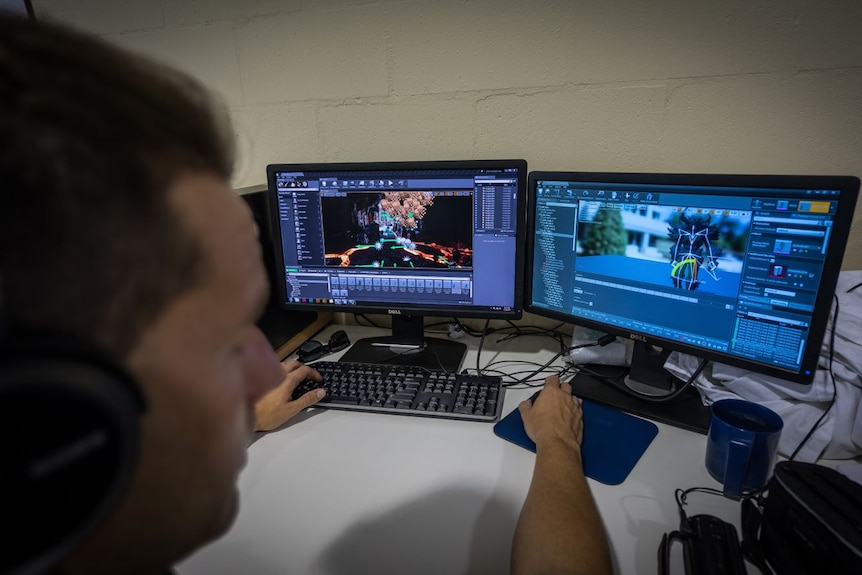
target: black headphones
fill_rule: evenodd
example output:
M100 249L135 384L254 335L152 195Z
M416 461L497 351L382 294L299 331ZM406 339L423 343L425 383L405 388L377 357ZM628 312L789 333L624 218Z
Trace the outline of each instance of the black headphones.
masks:
M0 555L0 573L20 575L40 572L58 562L97 526L126 490L137 460L139 419L145 408L145 400L132 376L108 354L81 338L38 331L29 332L18 331L0 334L0 520L7 527ZM0 329L3 317L0 306Z

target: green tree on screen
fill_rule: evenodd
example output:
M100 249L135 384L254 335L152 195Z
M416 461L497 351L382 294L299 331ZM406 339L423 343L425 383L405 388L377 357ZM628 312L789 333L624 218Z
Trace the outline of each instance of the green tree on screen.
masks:
M624 227L620 211L615 209L600 209L597 213L582 244L582 255L586 256L595 255L625 255L627 240L627 233Z

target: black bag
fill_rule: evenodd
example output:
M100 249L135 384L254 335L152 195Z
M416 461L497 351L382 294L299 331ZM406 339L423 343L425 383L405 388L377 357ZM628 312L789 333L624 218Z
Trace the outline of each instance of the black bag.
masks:
M742 504L743 551L748 560L759 567L764 575L798 575L811 573L836 575L843 574L862 575L862 486L833 469L818 465L794 462L780 462L775 467L774 473L763 492L755 497L746 498Z

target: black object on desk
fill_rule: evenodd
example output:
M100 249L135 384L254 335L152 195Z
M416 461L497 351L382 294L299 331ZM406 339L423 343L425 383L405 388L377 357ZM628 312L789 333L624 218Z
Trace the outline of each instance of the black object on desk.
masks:
M349 338L344 330L338 330L331 335L329 341L325 344L317 340L308 340L301 345L297 350L298 360L303 363L308 363L316 360L329 354L337 352L347 348L350 344Z
M584 427L584 435L581 447L583 468L585 475L602 483L616 485L623 482L646 450L659 431L657 426L651 422L627 414L617 410L585 399L582 404ZM493 427L496 435L534 452L537 448L525 432L520 411L516 408Z

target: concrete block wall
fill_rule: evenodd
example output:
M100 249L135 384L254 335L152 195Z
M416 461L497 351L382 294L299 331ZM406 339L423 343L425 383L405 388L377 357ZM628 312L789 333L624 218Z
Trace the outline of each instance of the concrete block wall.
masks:
M237 134L239 155L234 184L238 187L264 182L267 162L354 161L524 157L531 169L862 174L862 4L856 0L728 0L721 2L685 2L681 0L268 0L32 0L38 17L65 21L124 46L158 57L195 75L214 90L227 105ZM862 206L858 207L844 269L862 269Z

